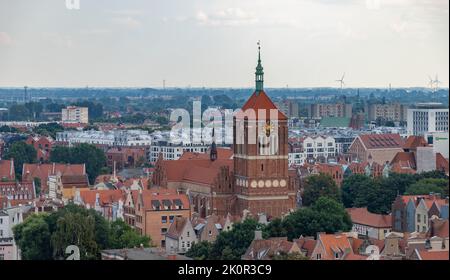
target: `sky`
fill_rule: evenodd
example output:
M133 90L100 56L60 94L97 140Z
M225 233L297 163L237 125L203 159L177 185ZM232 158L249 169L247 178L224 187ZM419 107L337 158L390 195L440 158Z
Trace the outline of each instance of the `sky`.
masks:
M67 9L66 0L0 0L0 87L109 87L162 87L164 79L167 87L253 87L257 53L257 41L261 40L261 52L265 74L265 87L339 87L337 80L345 73L345 87L404 87L427 86L430 76L438 75L442 87L449 87L449 0L80 0L80 9Z

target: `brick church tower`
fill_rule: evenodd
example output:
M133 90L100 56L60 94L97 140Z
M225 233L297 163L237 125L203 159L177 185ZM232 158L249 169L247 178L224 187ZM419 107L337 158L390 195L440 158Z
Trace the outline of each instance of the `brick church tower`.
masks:
M288 128L287 123L288 119L275 105L263 90L264 74L261 62L260 47L258 42L258 63L255 74L256 82L256 88L254 92L239 112L235 115L233 122L234 136L233 146L234 154L234 179L236 199L235 214L241 214L246 209L255 216L263 212L269 217L279 217L295 208L296 203L294 185L289 178L288 171Z

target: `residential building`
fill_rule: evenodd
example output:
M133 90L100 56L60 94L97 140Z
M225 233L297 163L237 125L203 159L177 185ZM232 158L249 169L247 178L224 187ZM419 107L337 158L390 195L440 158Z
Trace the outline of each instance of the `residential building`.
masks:
M448 218L448 198L443 199L433 194L428 195L410 195L398 196L392 205L392 230L398 232L427 232L429 228L429 219L433 216Z
M4 182L0 182L0 196L3 196L7 198L7 204L13 206L30 204L36 197L36 191L34 182L27 182L9 181Z
M385 236L392 230L392 221L390 215L386 215L370 213L366 208L350 208L346 210L352 221L352 231L357 232L359 236L364 236L370 238L381 240L384 240Z
M379 119L387 120L395 122L401 122L406 121L407 117L407 112L408 106L403 104L397 103L387 103L383 104L370 104L368 107L368 115L369 121L375 121Z
M143 147L122 147L114 147L107 150L105 154L107 161L107 165L111 170L115 168L119 170L126 168L132 167L134 168L143 164L147 161L147 149Z
M88 119L88 108L86 107L69 106L67 107L62 109L61 114L61 118L63 123L80 123L85 124L89 123Z
M342 260L346 259L350 255L354 255L352 245L347 235L343 233L329 234L322 233L318 233L316 245L311 255L311 260Z
M198 240L191 222L189 218L185 217L176 217L174 221L170 226L166 235L165 236L165 244L166 252L181 254L186 253Z
M87 175L63 175L60 173L55 174L57 175L52 175L48 176L48 197L54 199L63 200L61 201L68 202L69 200L73 200L77 191L89 190L89 181Z
M49 176L53 176L59 174L62 176L69 175L86 175L86 171L85 164L65 164L53 163L43 164L39 163L35 164L31 164L25 163L22 170L22 182L34 182L36 177L40 180L41 194L48 194L48 180Z
M327 103L319 104L321 103L317 103L315 104L311 104L310 109L310 118L336 117L338 117L343 118L341 117L351 118L352 114L352 104L340 103L331 104L333 103Z
M29 136L26 142L28 144L33 146L37 152L37 161L41 163L48 162L50 158L50 154L54 143L54 141L51 137L45 136Z
M415 108L408 109L407 114L407 131L408 135L423 135L436 132L449 132L449 108L443 108L441 103L422 103L416 105Z
M241 259L244 260L271 260L281 254L302 253L296 242L288 241L286 237L277 237L266 239L262 239L262 231L255 231L255 237L254 239Z
M0 210L0 260L21 260L21 255L20 248L16 244L14 238L13 231L13 227L23 222L25 217L24 216L28 214L32 206L18 205L16 206L10 207Z
M116 189L114 190L85 190L76 189L74 198L73 199L73 203L84 207L87 209L93 209L97 211L106 219L110 221L114 221L118 219L124 220L123 213L124 209L123 208L124 202L126 197L124 191Z
M176 160L180 159L184 152L195 153L204 153L208 150L209 146L202 144L173 144L168 141L162 140L154 143L150 149L150 162L155 163L158 159L161 153L163 160Z
M280 102L277 102L275 103L278 109L284 113L284 114L290 118L298 118L299 116L299 108L298 103L294 100L287 99Z
M140 130L122 130L100 131L91 130L89 131L77 131L69 130L71 131L58 132L56 136L56 140L58 143L70 146L82 143L85 143L95 145L106 150L111 147L141 147L146 148L146 152L147 154L152 143L152 138L148 131Z
M403 141L399 134L363 134L357 136L350 147L348 152L352 154L354 158L361 162L368 161L370 156L374 162L384 165L387 162L391 162L395 155L399 152L403 152L402 145L403 147Z
M129 191L125 200L124 209L124 218L126 223L135 228L138 233L149 236L155 246L165 248L165 236L176 217L182 217L190 219L191 213L191 208L188 197L184 194L179 194L175 191L159 189L158 192L151 190Z

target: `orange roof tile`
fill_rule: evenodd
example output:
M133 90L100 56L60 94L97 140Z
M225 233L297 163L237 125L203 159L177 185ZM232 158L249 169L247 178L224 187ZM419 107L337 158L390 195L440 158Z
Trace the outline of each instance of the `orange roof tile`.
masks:
M434 251L422 250L418 250L419 255L422 261L423 260L449 260L449 251Z
M408 137L403 145L403 148L406 149L415 149L418 147L426 147L429 145L423 136L413 136L413 135Z
M399 134L364 134L359 136L364 145L367 149L393 148L401 148L403 144L403 142Z
M324 248L327 255L322 257L324 259L334 259L334 251L340 250L344 252L345 252L346 249L350 249L350 252L352 252L352 247L346 235L342 234L325 234L321 233L318 237Z
M265 118L268 119L270 118L270 110L277 110L277 120L287 120L287 117L281 112L267 95L264 91L255 91L247 101L242 108L242 112L237 112L236 117L241 119L245 117L245 112L248 110L255 110L254 116L251 116L252 114L247 115L248 119L258 119L256 120L262 119L263 116L258 115L262 112L265 112Z
M96 201L96 195L99 194L99 198L100 202L102 205L114 203L112 202L118 202L120 199L125 200L124 196L124 192L120 190L81 190L80 192L80 196L85 204L90 204L88 205L94 206Z
M351 218L353 223L358 224L366 225L371 227L380 228L390 228L391 226L392 220L390 215L383 215L371 213L366 209L368 208L348 208L350 209L346 209Z

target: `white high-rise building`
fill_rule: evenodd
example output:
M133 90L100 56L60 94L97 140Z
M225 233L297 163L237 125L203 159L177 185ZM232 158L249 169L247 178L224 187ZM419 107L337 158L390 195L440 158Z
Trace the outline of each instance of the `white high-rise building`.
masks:
M448 132L449 126L449 108L442 108L442 104L438 103L420 103L422 104L417 104L415 108L408 109L407 114L407 131L408 135L423 135L432 133L437 132Z

